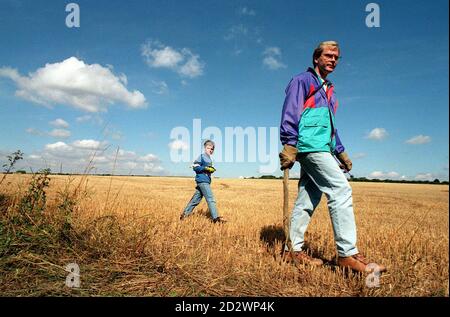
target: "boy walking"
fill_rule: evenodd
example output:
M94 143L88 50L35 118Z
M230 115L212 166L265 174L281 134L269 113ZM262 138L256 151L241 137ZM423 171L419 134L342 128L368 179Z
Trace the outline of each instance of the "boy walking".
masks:
M216 171L212 164L211 157L214 151L215 146L214 141L208 140L204 142L204 153L199 156L194 162L192 167L196 174L195 180L197 185L196 190L194 194L181 215L179 220L182 220L191 214L194 208L200 203L202 198L205 196L212 219L213 223L222 223L226 222L223 218L219 217L216 206L216 202L210 186L211 182L211 174Z

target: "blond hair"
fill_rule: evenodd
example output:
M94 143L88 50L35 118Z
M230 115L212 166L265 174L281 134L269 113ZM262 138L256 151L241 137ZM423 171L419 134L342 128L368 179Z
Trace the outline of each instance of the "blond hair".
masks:
M213 148L215 148L215 144L214 141L208 139L208 140L205 141L203 145L204 145L205 148L209 143Z
M325 46L329 46L336 47L338 50L340 55L340 50L339 45L337 41L324 41L320 43L314 51L313 56L313 63L314 67L316 66L315 59L318 59L321 55L323 51Z

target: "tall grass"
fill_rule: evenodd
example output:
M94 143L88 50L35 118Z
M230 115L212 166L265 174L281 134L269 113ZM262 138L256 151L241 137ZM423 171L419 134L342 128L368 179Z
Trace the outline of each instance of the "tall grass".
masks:
M11 175L11 182L17 186L2 187L0 198L0 294L4 296L37 296L48 295L79 296L115 295L160 296L448 296L448 186L384 184L370 184L358 183L353 185L355 212L358 228L358 248L370 259L388 265L389 272L382 275L379 288L366 287L365 276L346 273L335 267L335 249L331 225L324 197L307 231L308 251L325 260L326 266L315 268L288 264L281 261L280 253L284 237L282 225L282 183L275 180L217 180L212 184L220 212L229 222L223 225L213 224L209 219L206 203L202 202L191 217L179 222L179 214L189 199L194 185L192 180L172 178L119 177L121 182L116 184L110 178L89 176L69 177L50 175L43 173L32 175ZM66 272L65 268L68 263L76 263L80 266L81 288L70 288L65 285ZM290 186L290 207L296 196L296 185L293 181Z

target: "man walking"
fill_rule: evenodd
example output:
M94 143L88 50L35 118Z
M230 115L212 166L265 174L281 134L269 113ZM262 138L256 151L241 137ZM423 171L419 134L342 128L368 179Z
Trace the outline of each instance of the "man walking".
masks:
M283 107L280 129L280 137L283 149L280 155L281 170L292 167L297 159L300 163L301 167L298 196L291 216L290 229L290 238L294 257L298 262L313 265L323 265L322 260L310 256L302 250L304 243L304 235L315 209L318 205L323 192L327 197L329 213L331 218L338 255L338 265L360 272L367 272L369 262L358 250L356 244L356 227L353 210L352 191L350 185L341 169L351 170L352 164L339 137L335 124L335 115L338 105L334 92L334 87L327 77L337 66L340 55L340 49L338 43L334 41L327 41L319 44L313 54L313 67L302 73L292 78L286 89L286 95ZM285 249L285 256L292 261L292 254ZM386 267L377 263L380 272L385 271ZM334 154L340 163L335 160Z

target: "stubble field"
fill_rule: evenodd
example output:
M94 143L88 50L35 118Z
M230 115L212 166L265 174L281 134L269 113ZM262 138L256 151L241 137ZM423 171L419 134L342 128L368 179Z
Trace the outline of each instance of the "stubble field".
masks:
M219 212L228 222L222 225L211 223L205 200L196 208L193 215L183 221L179 221L180 214L194 192L195 182L190 178L139 177L62 176L50 175L49 187L43 185L40 194L45 193L45 201L39 204L38 189L30 187L31 175L9 175L0 188L0 295L13 296L209 296L449 296L448 266L449 260L449 210L447 185L387 184L379 183L352 183L355 214L358 231L358 248L369 260L384 263L389 270L380 277L378 287L368 287L366 277L341 271L334 264L336 254L331 224L324 196L312 219L306 235L308 250L326 262L323 267L315 268L284 263L280 256L283 241L282 224L282 180L214 179L212 186ZM75 262L80 268L80 288L66 287L66 266ZM296 197L297 181L290 181L290 210Z

